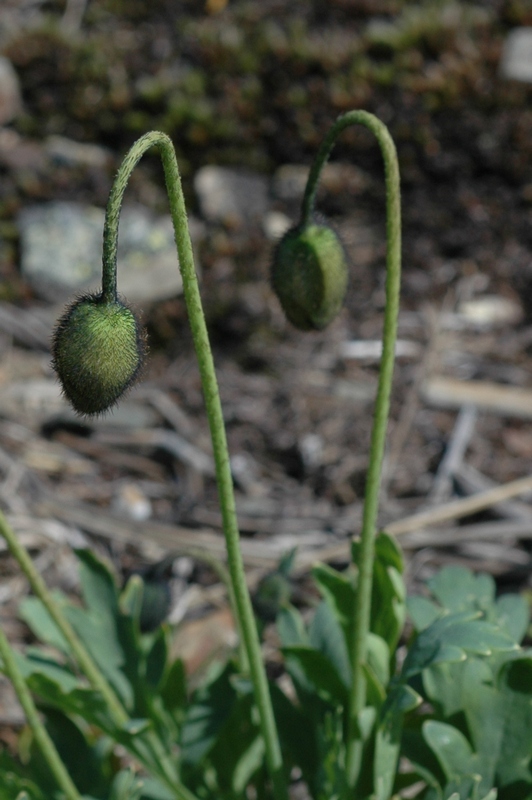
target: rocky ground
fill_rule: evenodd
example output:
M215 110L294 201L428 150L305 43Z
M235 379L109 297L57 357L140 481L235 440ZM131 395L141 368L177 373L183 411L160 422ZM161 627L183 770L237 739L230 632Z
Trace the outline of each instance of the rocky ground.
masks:
M526 493L532 450L532 157L531 118L532 84L501 72L505 44L513 31L532 24L529 4L515 0L476 3L345 0L288 4L276 0L184 2L103 0L58 2L4 0L0 20L0 48L5 76L0 93L0 496L2 505L50 584L75 593L77 581L72 545L88 544L111 558L120 574L175 551L173 620L197 626L199 612L205 636L185 637L185 645L233 635L219 583L191 548L200 547L223 556L220 521L201 391L180 291L160 167L153 155L142 161L130 184L122 231L119 274L120 289L142 310L152 349L143 380L112 415L89 422L76 418L63 401L50 368L49 341L53 323L67 298L97 279L103 206L119 159L138 135L152 128L165 130L177 145L227 425L245 558L253 585L296 545L295 602L309 603L308 567L317 557L347 564L347 536L359 530L384 301L384 198L380 154L366 131L345 132L323 177L318 202L344 239L352 268L346 309L325 333L301 334L288 326L267 283L272 252L279 235L296 219L307 167L331 121L347 108L366 107L388 124L397 144L403 183L404 269L398 356L380 521L400 537L408 557L410 585L417 585L445 562L491 571L501 589L530 587L532 512ZM12 640L26 640L29 632L14 614L26 585L4 551L1 598ZM202 648L186 655L191 671L206 657Z

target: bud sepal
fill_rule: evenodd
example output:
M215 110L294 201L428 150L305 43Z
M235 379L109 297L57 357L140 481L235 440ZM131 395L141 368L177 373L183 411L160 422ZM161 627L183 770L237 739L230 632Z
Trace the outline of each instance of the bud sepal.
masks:
M344 302L348 281L348 270L346 254L342 243L337 233L327 224L315 220L308 224L301 224L290 229L278 243L274 256L271 273L272 286L289 321L296 327L302 330L323 329L337 316Z
M108 300L101 293L82 296L70 305L56 326L52 344L53 366L61 382L63 393L78 413L90 416L103 413L112 407L131 386L141 371L146 351L145 334L133 311L120 299Z

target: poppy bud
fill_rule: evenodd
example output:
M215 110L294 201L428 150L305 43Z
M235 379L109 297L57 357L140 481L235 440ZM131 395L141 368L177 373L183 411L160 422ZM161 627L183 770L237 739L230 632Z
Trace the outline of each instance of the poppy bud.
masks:
M57 324L52 343L53 366L60 380L64 394L78 413L88 415L103 413L114 405L135 380L142 366L145 349L144 334L132 310L119 300L108 301L99 294L83 296L72 304Z
M288 319L294 326L303 330L322 329L332 321L342 306L347 288L348 274L345 251L339 238L332 228L324 224L314 222L308 225L299 225L289 230L280 241L275 252L271 275L273 289L277 295Z

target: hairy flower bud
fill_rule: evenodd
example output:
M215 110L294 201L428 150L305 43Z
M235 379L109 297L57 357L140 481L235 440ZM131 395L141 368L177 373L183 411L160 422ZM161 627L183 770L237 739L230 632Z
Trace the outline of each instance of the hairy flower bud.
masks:
M288 320L295 326L303 330L322 329L328 325L338 313L344 301L348 279L348 271L345 252L339 237L329 226L319 223L312 223L291 228L283 237L277 246L271 272L272 286L279 299Z
M132 310L119 300L109 301L98 294L83 296L73 303L59 321L54 334L52 348L54 368L60 380L64 394L78 413L92 415L104 412L113 406L134 381L142 366L145 349L144 334Z

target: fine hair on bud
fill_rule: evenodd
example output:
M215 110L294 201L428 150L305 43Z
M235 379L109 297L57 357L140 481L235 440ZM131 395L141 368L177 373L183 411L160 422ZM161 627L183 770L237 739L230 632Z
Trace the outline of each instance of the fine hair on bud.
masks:
M287 318L294 326L302 330L323 329L337 316L344 301L348 282L348 267L344 247L337 233L328 225L320 221L314 221L309 224L301 224L289 230L280 241L275 251L271 272L272 287L276 293Z
M110 409L131 386L141 371L146 350L145 335L133 311L123 301L105 299L102 294L84 295L69 306L57 325L53 337L52 347L53 365L61 384L63 393L77 412L84 415L98 415Z

